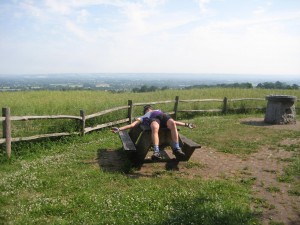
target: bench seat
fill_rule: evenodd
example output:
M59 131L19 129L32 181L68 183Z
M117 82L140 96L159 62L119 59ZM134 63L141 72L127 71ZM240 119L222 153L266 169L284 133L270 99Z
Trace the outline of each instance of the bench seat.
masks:
M134 164L138 165L142 165L148 152L152 145L152 135L150 127L137 126L133 128L128 132L126 131L120 131L119 136L122 142L123 148L129 158ZM201 146L195 142L181 134L179 134L179 143L182 150L185 154L185 156L179 158L180 161L188 161L192 155L195 150L201 148ZM159 130L159 136L161 150L162 149L167 146L172 146L171 133L169 129L165 128Z
M124 150L129 151L135 151L137 150L135 146L135 145L131 139L129 135L126 131L120 131L119 134L119 136L122 142Z
M184 143L182 144L189 146L187 147L196 148L201 148L201 145L188 138L181 134L179 134L180 140Z
M192 140L188 138L181 134L179 134L179 138L182 145L182 149L185 154L185 155L182 159L182 161L188 161L192 155L195 150L201 148L201 145L200 145Z

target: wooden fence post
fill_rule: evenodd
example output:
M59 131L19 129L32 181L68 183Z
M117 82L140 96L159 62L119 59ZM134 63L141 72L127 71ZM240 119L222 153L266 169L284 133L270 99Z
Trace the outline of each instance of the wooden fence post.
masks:
M129 123L132 123L132 118L133 108L133 104L132 100L128 100L128 107L129 105L128 109L128 113Z
M84 110L80 110L80 116L82 117L81 122L81 135L84 136L85 134L85 122L86 124L85 111Z
M175 100L174 109L174 120L177 120L177 115L179 100L179 96L176 96Z
M223 108L222 112L225 114L227 114L228 109L227 106L228 101L227 97L224 97L223 102Z
M6 150L8 158L12 157L11 156L11 127L10 112L10 108L2 108L2 116L5 117L5 121L3 121L3 138L7 139L6 140Z

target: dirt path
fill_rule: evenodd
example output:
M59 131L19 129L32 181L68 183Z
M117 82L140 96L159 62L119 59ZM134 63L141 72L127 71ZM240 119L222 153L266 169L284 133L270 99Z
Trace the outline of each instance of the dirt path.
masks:
M287 159L291 157L292 153L284 151L276 151L268 149L262 149L257 153L253 154L248 158L242 159L233 155L217 152L212 149L203 149L194 155L192 159L205 165L198 173L203 177L209 179L214 178L231 178L238 179L242 182L249 182L253 183L252 185L254 196L261 200L264 210L262 219L264 224L268 224L270 220L285 222L285 224L300 224L300 219L299 215L300 209L300 200L299 196L290 196L287 191L289 187L287 183L278 182L277 176L282 173L283 169L288 163L281 159Z
M189 162L171 163L162 162L154 163L146 163L139 169L129 174L129 176L140 177L153 177L162 174L168 170L176 170L178 175L190 178L199 177L203 179L234 179L243 182L250 182L253 190L253 194L256 199L257 204L251 207L262 207L263 210L261 219L262 223L268 225L271 221L283 223L287 225L300 225L300 196L289 195L288 192L290 183L278 182L278 177L283 173L284 169L289 163L287 159L291 158L295 153L278 149L270 149L266 147L260 149L255 153L242 157L237 156L230 154L222 153L210 148L203 146L202 148L195 151ZM101 167L110 170L119 170L122 158L116 151L103 151L99 157ZM300 144L300 140L294 139L286 139L281 144L285 145ZM262 123L254 119L248 121L250 125L260 126ZM269 126L270 128L279 129L283 129L283 126ZM298 129L299 121L297 125L288 127L288 129ZM168 150L166 152L171 158L173 157Z

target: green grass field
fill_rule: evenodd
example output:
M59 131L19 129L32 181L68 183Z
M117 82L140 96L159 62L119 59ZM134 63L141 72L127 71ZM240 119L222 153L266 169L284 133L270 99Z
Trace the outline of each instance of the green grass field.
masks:
M170 171L149 177L131 177L129 172L133 169L125 162L121 171L113 172L103 170L97 160L101 152L108 149L122 153L120 140L107 129L89 133L83 137L75 136L57 139L45 139L27 142L12 142L12 159L8 160L5 154L3 145L0 157L0 224L162 224L238 224L260 224L261 206L254 207L256 199L251 190L251 184L231 179L215 179L205 180L200 177L192 179L182 176L179 171ZM144 102L174 99L177 94L182 99L221 98L225 97L231 98L254 97L261 98L269 94L285 94L294 95L300 98L300 91L224 89L205 89L184 91L172 90L152 93L136 94L130 93L114 94L106 92L81 91L63 92L32 92L0 93L0 107L10 107L13 115L52 115L61 114L78 115L80 109L85 109L88 114L126 104L128 99L138 102ZM255 114L239 114L184 117L180 118L197 124L199 128L192 131L183 128L182 133L202 145L242 157L257 151L265 145L275 150L282 147L279 143L288 137L300 139L300 131L260 129L259 127L248 126L237 121L243 118L254 117L263 117L262 113ZM291 182L290 194L298 195L300 167L299 145L294 145L285 150L295 152L281 178L282 182ZM15 127L21 129L25 134L21 123Z
M121 93L113 93L101 91L47 91L25 92L0 92L0 107L10 107L13 115L55 115L60 114L79 115L79 110L84 109L88 115L100 111L118 106L127 105L127 100L132 100L134 103L139 102L147 102L169 100L174 100L175 96L179 96L180 100L199 99L213 99L218 98L222 99L226 97L230 99L235 98L265 98L266 95L276 94L291 95L297 96L298 100L300 97L300 90L277 90L255 89L213 88L209 88L205 89L177 90L160 91L148 93L133 93L129 92ZM215 103L201 103L200 107L209 107L214 106ZM182 103L184 108L189 108L191 103ZM217 102L217 107L220 105Z

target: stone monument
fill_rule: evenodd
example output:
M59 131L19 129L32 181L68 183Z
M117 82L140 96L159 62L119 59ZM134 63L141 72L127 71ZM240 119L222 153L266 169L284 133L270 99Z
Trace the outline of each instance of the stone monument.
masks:
M268 95L270 96L266 96L266 100L268 100L266 112L264 120L266 123L275 124L295 124L296 122L296 116L295 103L297 100L296 96L280 95Z

